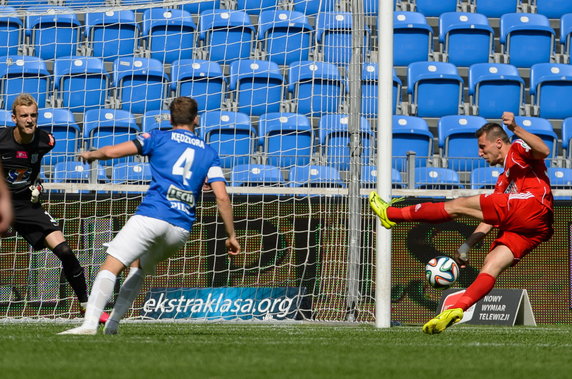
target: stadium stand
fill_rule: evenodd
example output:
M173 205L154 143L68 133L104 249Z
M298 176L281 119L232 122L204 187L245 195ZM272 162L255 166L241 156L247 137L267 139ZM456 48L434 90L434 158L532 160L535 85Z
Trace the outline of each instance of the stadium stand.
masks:
M193 2L182 4L182 9L192 14L199 14L205 10L220 9L221 7L221 0L207 0L205 1L201 1Z
M433 153L433 135L430 131L426 121L421 118L409 116L394 115L392 123L392 152L393 158L392 163L394 168L401 172L406 171L408 166L407 159L408 152L415 152L416 156L415 167L419 167L426 166Z
M56 58L76 55L80 36L80 23L72 9L65 7L50 5L48 6L39 6L27 8L25 21L26 29L26 33L30 36L31 44L34 48L34 55L46 60Z
M23 41L24 31L23 22L16 15L17 10L13 7L5 6L0 6L0 41L4 41L0 45L0 56L13 55L17 55L20 47L21 41Z
M106 61L112 61L119 57L128 57L133 55L137 44L137 38L139 35L139 29L136 20L135 13L131 10L120 10L97 13L87 13L85 16L85 32L87 40L87 45L90 50L92 56L100 58Z
M572 66L563 64L540 63L532 66L530 72L530 88L531 102L534 108L534 114L542 118L563 119L572 116L572 104L561 100L569 98L572 94Z
M534 4L536 8L536 12L545 16L548 18L556 19L561 17L565 14L572 13L572 2L565 0L535 0Z
M572 116L571 118L567 118L563 120L562 125L562 137L561 141L562 145L562 157L566 160L567 166L565 167L570 167L572 164L572 151L570 147L572 138Z
M379 72L378 63L364 63L362 70L362 77L361 84L362 88L361 109L362 115L369 118L373 118L377 117L378 88ZM402 83L396 74L395 68L393 70L393 92L392 111L394 115L398 107L401 108L401 89Z
M560 38L559 40L561 49L560 50L561 54L563 54L566 60L562 63L570 63L570 46L572 31L572 13L569 13L562 16L560 20Z
M339 171L334 167L319 165L310 165L306 166L294 166L289 170L288 179L290 187L334 187L345 188L346 185L341 178Z
M537 117L516 116L515 120L517 124L523 127L528 131L539 136L549 148L552 154L547 159L554 159L558 154L557 147L558 138L549 120ZM506 130L508 135L512 139L514 138L514 134L508 130Z
M312 0L293 0L293 9L296 11L301 12L307 15L315 15L321 12L328 12L335 11L336 0L322 0L318 1Z
M148 184L151 180L151 169L149 164L145 162L127 162L125 163L121 163L113 166L111 173L111 183L116 184L130 184L135 185Z
M373 165L363 165L361 169L361 186L365 188L375 188L377 181L377 167ZM392 188L397 189L404 188L404 184L402 180L400 172L396 169L392 168L391 178L392 182Z
M226 87L226 81L223 75L222 68L219 63L205 60L191 59L173 61L171 68L171 78L170 89L174 92L175 96L186 96L194 98L197 102L199 111L207 111L219 109L224 100Z
M415 8L416 11L422 13L428 17L439 17L442 13L449 12L456 12L458 7L458 0L442 0L438 1L432 0L414 0Z
M141 132L149 132L154 129L160 129L162 130L171 129L172 126L170 122L170 110L152 110L154 111L149 111L144 114L142 119L141 128Z
M497 181L498 177L504 170L500 167L492 167L479 167L472 170L470 178L470 184L472 189L493 189Z
M432 53L432 42L433 30L422 13L415 12L394 12L394 23L393 27L394 37L394 65L399 66L406 66L414 62L427 61Z
M39 109L46 106L47 94L50 87L51 76L47 69L46 63L41 58L33 56L23 56L19 55L15 56L4 56L0 61L0 77L1 85L2 105L3 109L11 109L14 99L22 92L28 93L36 99Z
M516 13L518 9L518 5L520 4L520 0L505 0L501 1L495 0L469 0L469 4L473 6L476 13L482 14L490 18L500 18L503 14L510 13Z
M438 122L438 144L440 151L440 155L444 161L444 167L457 171L464 171L469 172L478 167L484 166L488 163L479 157L475 133L480 127L487 123L487 120L479 116L471 116L452 115L442 117Z
M0 127L8 127L15 126L15 124L12 119L12 112L8 110L4 109L0 109Z
M52 177L52 181L55 183L90 183L93 169L90 165L77 161L66 161L64 162L60 162L55 165ZM100 182L107 182L108 180L104 168L98 164L94 167L97 171L97 180Z
M251 15L259 15L262 11L269 10L275 10L280 2L279 0L236 0L236 9L241 11L245 11L247 13Z
M54 148L43 158L43 163L49 165L54 165L60 162L74 160L81 146L82 136L81 129L77 124L71 111L64 108L44 108L38 110L38 116L37 123L38 127L52 133L56 141Z
M456 171L448 168L436 167L417 167L415 170L415 188L420 189L431 189L435 190L456 189L464 188Z
M353 52L353 38L352 34L353 22L352 12L324 12L318 14L316 18L316 49L318 53L322 55L324 61L340 65L346 65L350 62ZM367 57L369 33L365 31L362 54Z
M281 186L285 184L285 181L281 171L279 168L271 165L251 164L246 164L244 165L236 165L232 167L230 185L233 186L256 186L260 185L271 186Z

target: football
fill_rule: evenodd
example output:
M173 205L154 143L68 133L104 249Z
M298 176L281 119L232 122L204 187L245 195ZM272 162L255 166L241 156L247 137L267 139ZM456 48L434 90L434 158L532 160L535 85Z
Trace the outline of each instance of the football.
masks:
M457 281L460 271L458 265L452 258L445 256L437 256L429 261L426 265L425 272L426 277L431 286L438 289L444 289L450 287Z

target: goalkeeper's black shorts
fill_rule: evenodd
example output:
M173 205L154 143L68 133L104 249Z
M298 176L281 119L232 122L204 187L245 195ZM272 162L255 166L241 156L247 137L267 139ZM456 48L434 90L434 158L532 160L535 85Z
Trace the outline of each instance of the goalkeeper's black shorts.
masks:
M39 203L32 203L28 200L13 199L14 219L11 227L16 231L31 245L34 250L40 250L46 247L44 241L46 236L55 231L61 230L57 221L46 211L42 207Z

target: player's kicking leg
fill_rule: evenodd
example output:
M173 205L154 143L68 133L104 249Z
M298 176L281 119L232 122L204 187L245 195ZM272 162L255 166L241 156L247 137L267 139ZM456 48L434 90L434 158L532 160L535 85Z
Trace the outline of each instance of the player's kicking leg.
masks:
M369 197L369 202L370 206L380 219L382 226L389 229L397 224L390 220L387 215L387 209L394 203L402 200L401 198L393 199L389 202L384 201L375 191L371 191Z
M138 267L139 263L138 259L130 268L129 273L122 286L121 287L111 315L105 324L103 334L112 335L118 334L119 322L128 310L139 293L145 277L144 271Z
M449 309L442 312L434 318L429 321L424 325L422 329L424 333L429 334L437 334L443 332L447 328L452 325L461 321L463 317L463 310L460 308L452 308L454 309Z

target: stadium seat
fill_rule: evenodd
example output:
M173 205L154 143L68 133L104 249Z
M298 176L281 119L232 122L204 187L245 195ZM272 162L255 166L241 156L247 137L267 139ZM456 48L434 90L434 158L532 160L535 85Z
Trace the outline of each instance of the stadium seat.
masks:
M487 63L493 52L493 30L490 26L487 17L481 14L462 12L449 12L441 14L439 21L439 41L441 45L441 52L446 54L448 62L455 64L457 66L467 67L476 63Z
M89 163L88 165L78 161L67 161L63 162L60 162L55 165L52 176L54 183L90 183L92 180L92 168ZM107 182L107 177L104 169L101 165L97 164L96 168L97 172L97 182Z
M433 151L433 135L430 131L427 122L421 118L410 116L402 116L394 115L392 122L392 167L402 172L407 170L407 153L411 151L416 153L415 167L419 167L426 166L428 161L432 157Z
M523 105L525 83L518 70L515 66L507 64L491 63L479 63L470 66L469 70L468 79L469 84L468 91L471 106L476 106L478 114L485 118L500 118L504 111L509 111L518 115Z
M350 170L350 145L349 116L344 114L329 114L321 117L318 127L319 141L321 145L321 151L328 165L340 170ZM361 164L368 164L372 156L373 143L375 139L369 123L365 117L361 117L359 128L360 132Z
M268 164L282 168L290 167L294 165L302 166L309 164L313 150L313 133L311 124L308 118L303 115L292 113L268 113L260 116L258 127L260 137L259 143L262 147Z
M305 166L295 166L290 169L288 177L290 187L304 187L345 188L346 185L341 178L339 171L334 167L318 165L309 165Z
M61 102L61 106L68 108L73 112L78 112L82 113L87 110L101 108L105 106L108 96L108 89L110 81L109 75L104 66L104 62L101 59L93 57L75 56L56 59L54 63L54 87L56 91L56 96Z
M539 14L523 13L511 13L502 15L500 22L500 41L502 53L509 55L509 63L517 67L528 68L537 63L548 63L553 53L553 48L555 33L548 20L545 16Z
M119 58L113 62L113 84L116 90L116 97L120 100L122 109L135 113L144 113L150 110L162 109L163 103L167 96L167 90L169 83L169 79L166 73L164 72L162 63L155 59L150 58L129 57L125 58Z
M515 118L515 122L530 132L541 138L550 149L551 153L547 158L548 160L556 158L558 155L557 146L558 138L551 123L547 119L536 117L531 117L517 116ZM511 139L511 141L515 137L512 132L505 128L505 130Z
M456 66L450 63L442 62L413 62L408 67L408 85L407 90L413 110L413 114L422 117L441 117L441 116L458 114L462 100L463 80L458 74Z
M38 128L45 130L53 134L56 142L54 147L44 158L43 163L49 165L53 165L60 162L74 160L81 146L82 133L80 128L77 124L71 111L63 108L43 108L38 110L38 115L37 122Z
M336 113L342 101L342 96L345 92L345 82L341 76L337 66L328 62L308 61L294 62L289 67L289 90L292 94L297 106L297 113L318 117L326 113Z
M427 61L432 51L432 42L433 30L422 13L415 12L394 12L393 24L394 39L393 47L394 55L394 66L406 66L414 62Z
M502 167L493 167L489 166L487 167L480 167L476 168L471 171L470 181L471 185L471 189L493 189L497 181L498 177L504 170Z
M313 29L307 16L300 12L283 10L277 10L275 11L264 11L260 14L258 22L258 39L262 45L262 49L268 55L268 59L280 65L288 65L294 62L308 60L310 49L312 42Z
M442 117L438 122L438 145L440 149L441 156L446 162L446 167L456 171L465 171L469 172L478 167L486 166L487 162L479 156L477 139L475 133L482 126L487 123L487 120L479 116L467 116L451 115Z
M363 165L361 169L361 187L368 188L375 188L377 183L377 167L373 165ZM394 168L392 168L391 176L392 184L392 188L397 189L404 188L404 184L402 180L400 172Z
M128 162L114 165L111 172L111 184L118 184L141 185L149 184L152 178L150 163L142 162Z
M63 0L63 5L69 7L76 8L91 8L102 7L106 6L106 0Z
M239 164L246 164L250 163L252 155L258 142L258 138L257 133L251 123L248 115L241 113L225 111L209 111L202 114L200 118L200 131L201 137L217 151L223 168L230 168Z
M124 110L108 109L94 109L86 111L84 115L83 134L86 149L96 149L103 146L116 144L134 139L136 134L141 131L136 123L135 118L130 112ZM101 161L102 165L111 166L133 160L132 156L123 158Z
M551 189L556 190L561 190L559 189L568 190L572 190L572 168L548 167L547 172L548 177L550 182ZM571 200L572 197L568 196L555 196L554 199L557 200Z
M324 12L317 15L316 24L316 32L317 52L322 56L324 61L340 65L345 65L349 64L353 53L353 38L352 34L353 22L353 17L351 12ZM364 35L362 56L367 56L369 33L366 28Z
M572 104L567 101L562 101L562 99L568 99L572 94L572 65L545 63L532 65L530 73L530 88L531 102L536 109L535 112L539 117L546 118L563 119L572 116Z
M449 12L453 12L457 11L457 6L458 0L437 0L439 1L431 0L414 0L415 6L415 10L423 14L427 17L439 17L442 13Z
M565 14L572 13L572 2L568 0L535 0L536 12L545 16L551 19L557 19L561 18Z
M505 0L501 1L495 0L469 0L469 4L475 5L475 12L482 14L490 18L500 18L504 14L509 13L513 13L517 12L517 8L521 0Z
M572 137L572 117L563 120L562 127L562 154L568 165L572 164L572 151L571 147ZM0 124L1 125L2 120Z
M45 107L48 90L50 83L50 76L45 63L41 58L33 56L7 56L0 58L0 84L2 100L2 107L5 109L11 109L14 99L22 93L27 93L31 95L35 98L39 108Z
M361 86L362 90L361 105L361 112L363 116L370 118L375 118L378 114L377 110L378 106L378 92L379 70L377 63L364 63L362 70L362 75ZM402 83L396 74L395 69L393 69L393 90L392 113L396 113L397 106L401 104L401 87Z
M415 169L415 188L418 189L438 190L455 189L460 189L464 188L456 171L449 168L431 167L419 167Z
M154 110L146 112L143 116L141 130L143 132L149 132L154 129L166 130L172 128L170 120L170 110Z
M87 46L90 48L92 56L100 58L106 61L113 61L118 58L133 56L137 44L137 40L139 33L139 29L136 22L135 13L131 10L112 11L104 12L86 13L85 18L85 30L87 41Z
M197 102L199 112L220 109L225 95L226 83L221 66L216 62L194 59L186 59L182 60L174 61L171 67L171 76L172 80L170 86L171 90L175 92L175 96L185 96L194 98Z
M236 9L240 11L244 11L249 14L257 16L263 11L271 10L275 10L279 4L280 0L236 0Z
M16 125L12 119L12 112L9 110L4 109L0 109L0 127L11 127Z
M255 29L247 13L242 11L230 10L214 9L201 12L199 26L199 38L203 45L208 51L207 55L209 60L216 61L222 64L228 64L236 59L245 58L249 58L254 46L255 38Z
M206 0L204 1L199 1L187 3L182 4L182 9L194 15L197 15L206 10L217 9L221 8L221 0Z
M566 62L570 62L571 39L572 33L572 13L570 13L562 16L560 20L560 39L561 53L566 56Z
M251 164L246 164L242 165L236 165L232 167L230 178L230 185L238 187L243 186L258 186L262 185L267 186L281 186L285 184L284 178L279 168L271 165Z
M26 10L26 32L30 37L31 44L34 48L34 55L46 60L67 56L71 56L76 55L80 36L80 23L76 16L75 12L70 8L50 5L44 6L31 7Z
M284 90L284 79L277 64L269 61L242 59L230 63L230 80L229 89L232 95L232 99L237 103L238 112L245 113L251 116L259 116L262 114L272 112L279 112L281 108L281 102Z
M17 55L20 45L24 40L24 32L23 23L17 15L15 7L0 6L0 42L0 56L13 55Z
M38 6L47 5L49 4L49 0L5 0L5 4L12 7L17 9L18 10L22 10L22 8L28 8L34 6Z
M318 1L314 0L293 0L293 10L303 13L307 15L317 15L318 13L336 11L335 6L336 0L322 0Z
M184 10L161 8L153 8L145 11L143 15L143 21L142 36L144 39L146 49L150 51L150 57L164 63L171 63L176 60L192 58L194 46L195 46L194 37L197 27L193 21L191 14Z

